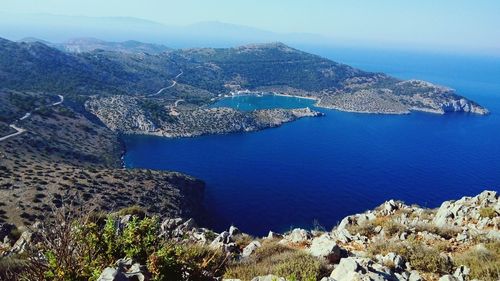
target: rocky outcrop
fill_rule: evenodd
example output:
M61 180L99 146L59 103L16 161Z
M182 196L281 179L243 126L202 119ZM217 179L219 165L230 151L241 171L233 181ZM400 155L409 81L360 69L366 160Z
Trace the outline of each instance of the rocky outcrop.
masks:
M488 110L474 102L456 94L454 90L444 87L435 85L426 81L414 80L401 81L393 85L383 86L377 85L378 79L384 79L376 76L370 80L363 83L359 79L349 82L347 87L340 91L332 92L325 92L319 100L318 105L326 108L331 108L349 112L368 113L395 114L407 114L413 111L417 111L441 114L452 112L457 112L472 113L482 115L489 114Z
M309 249L309 253L313 256L325 259L326 260L331 263L336 263L340 260L342 253L342 249L337 244L335 240L328 234L324 234L318 237L317 237L312 240L311 245Z
M441 226L450 225L463 227L468 225L470 228L482 230L490 228L498 231L500 228L500 203L498 199L498 194L494 191L485 191L474 197L463 197L462 199L455 201L445 201L438 210L433 221L436 225ZM491 214L482 214L482 212L489 212Z
M154 113L142 107L140 98L127 96L114 96L103 98L94 98L86 103L86 108L95 115L108 127L114 131L127 134L141 134L171 137L191 137L210 134L223 134L237 132L250 132L279 126L284 123L293 121L300 118L322 116L322 113L307 108L297 109L275 109L257 110L248 112L227 108L204 108L179 110L164 105L154 109L159 112Z

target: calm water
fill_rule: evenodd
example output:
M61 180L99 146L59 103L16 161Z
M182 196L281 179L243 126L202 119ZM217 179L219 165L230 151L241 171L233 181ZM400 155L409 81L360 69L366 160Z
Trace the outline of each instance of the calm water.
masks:
M286 108L288 109L295 108L314 107L315 101L311 99L300 98L292 97L286 97L270 94L262 94L261 96L247 95L238 96L221 100L212 105L211 107L230 107L238 109L238 110L247 111L259 109L278 108Z
M417 113L403 116L368 115L325 110L326 117L301 119L278 128L258 132L182 139L137 136L125 138L128 152L125 158L126 166L182 171L205 180L207 184L205 203L209 214L214 220L205 222L217 230L225 229L232 223L249 233L261 235L270 230L283 231L295 227L311 227L315 222L329 229L346 215L370 209L388 199L393 198L430 207L436 207L444 200L475 194L486 188L498 191L500 186L500 59L415 54L353 53L349 51L316 50L319 54L370 71L383 71L402 78L418 78L450 86L487 107L493 113L487 117L462 114L438 115ZM312 105L310 100L272 96L256 97L245 96L221 101L224 106L238 107L243 110L268 107L300 107Z

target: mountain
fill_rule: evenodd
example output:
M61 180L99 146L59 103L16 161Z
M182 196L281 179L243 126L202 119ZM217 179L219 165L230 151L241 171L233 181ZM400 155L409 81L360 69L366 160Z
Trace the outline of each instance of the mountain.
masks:
M169 90L162 93L159 98L172 100L183 99L188 103L199 105L210 103L214 98L239 90L275 92L284 94L311 97L317 100L317 106L355 112L399 114L420 111L440 113L453 112L467 112L485 114L489 112L476 103L456 94L454 90L422 81L405 81L380 73L367 72L292 48L282 43L254 44L231 48L201 48L172 50L157 54L120 52L99 50L80 53L70 53L61 51L39 42L21 43L0 39L0 78L2 78L2 87L17 90L42 90L72 96L87 96L91 94L101 94L146 95L156 93L159 89ZM172 87L168 87L176 75L180 75Z
M299 33L277 33L246 26L212 21L197 23L183 26L167 25L152 21L130 17L100 17L70 16L46 14L13 14L0 12L0 36L14 40L32 36L53 42L64 42L75 37L75 33L84 38L100 38L110 41L120 42L130 40L160 44L178 48L197 46L224 47L260 42L281 41L289 44L300 43L323 43L328 40L320 35Z

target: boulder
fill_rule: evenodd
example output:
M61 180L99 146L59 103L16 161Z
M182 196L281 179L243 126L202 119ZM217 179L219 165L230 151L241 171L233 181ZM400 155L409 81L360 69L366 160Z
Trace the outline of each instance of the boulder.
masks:
M394 266L394 270L400 272L405 270L406 268L406 263L403 257L392 252L391 252L384 256L379 256L379 261L383 264L390 264Z
M241 257L244 258L249 257L257 248L261 247L261 243L258 241L253 241L243 249Z
M110 267L105 268L97 280L98 281L142 281L146 280L146 276L142 273L143 269L141 265L137 263L133 263L131 259L121 259L116 262L116 268Z
M389 200L389 201L384 202L380 207L379 213L382 215L389 215L393 214L396 210L400 209L400 208L402 204L393 200Z
M23 253L31 242L33 234L33 232L27 230L23 232L20 237L15 243L12 247L9 252L12 254L12 253L19 254Z
M335 241L333 237L328 234L324 234L319 237L313 239L311 245L309 249L309 253L313 256L323 258L331 263L336 263L340 261L342 251Z
M463 266L459 266L455 271L453 275L456 278L460 281L464 281L469 279L470 271L471 270L467 267L462 265Z
M331 273L330 277L337 281L367 280L376 281L398 281L397 277L389 273L390 269L381 265L375 263L371 260L367 258L351 257L346 258L342 258L340 262L336 268Z
M442 276L440 279L439 277L439 281L459 281L459 279L458 279L452 275L446 275Z
M183 220L182 218L166 218L161 224L160 229L161 227L161 232L165 234L169 234L181 224L182 224Z
M284 238L285 242L294 243L303 243L308 241L311 237L311 233L306 230L298 228L297 228L295 229L294 229L288 234L284 236Z
M192 231L196 226L196 225L195 221L191 218L179 225L172 231L172 235L175 237L181 237L185 236L188 232Z
M417 272L419 271L413 270L410 273L410 275L408 281L424 281L421 277L419 273Z
M274 231L269 231L268 235L267 235L266 239L282 239L283 237L284 236L278 233L272 232Z
M229 234L230 236L234 236L238 234L240 234L240 230L236 227L234 226L230 226L229 230Z
M271 274L268 274L270 275L254 277L251 281L288 281L285 278L276 276Z
M336 230L340 231L345 230L349 226L355 224L355 221L354 216L348 216L341 220L341 221L337 227Z

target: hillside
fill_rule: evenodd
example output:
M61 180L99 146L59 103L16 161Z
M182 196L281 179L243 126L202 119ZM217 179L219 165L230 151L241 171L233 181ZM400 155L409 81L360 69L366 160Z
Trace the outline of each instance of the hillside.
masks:
M0 205L0 221L26 225L45 218L52 205L58 206L64 201L70 201L100 210L113 210L133 205L142 206L151 213L173 214L191 216L199 214L204 186L203 182L179 173L142 170L126 170L121 168L121 156L124 150L117 135L88 114L84 115L65 103L48 107L58 98L53 95L43 93L8 91L0 91L0 127L3 131L2 136L8 134L11 129L8 125L12 123L25 130L22 134L0 141L0 197L4 199ZM32 112L28 118L19 120L26 112Z
M140 208L130 208L104 215L100 214L72 215L68 205L53 214L57 221L45 220L22 232L15 225L0 224L0 252L0 278L11 280L98 280L159 280L294 281L352 281L356 280L391 281L459 281L472 280L495 281L500 277L500 215L500 202L497 192L485 191L476 196L443 202L439 209L428 209L391 200L385 202L375 209L346 217L332 230L320 229L309 230L297 228L281 234L270 231L266 237L253 237L232 226L226 231L219 233L197 226L195 221L163 215L159 217L146 216Z
M120 52L118 46L116 51L98 50L76 54L63 52L47 46L39 42L17 43L2 39L0 43L0 78L2 78L2 87L14 90L45 90L59 94L87 96L91 94L103 94L150 95L165 87L182 71L183 75L177 78L177 85L165 93L154 98L174 100L182 97L189 103L197 105L209 104L214 98L237 90L269 91L292 95L315 97L318 101L318 106L348 111L372 113L408 113L412 111L422 111L438 113L455 112L468 112L486 115L488 111L476 103L458 95L451 89L420 81L404 81L379 73L366 72L314 55L297 50L280 43L241 46L236 48L218 49L210 48L171 50L157 54Z

